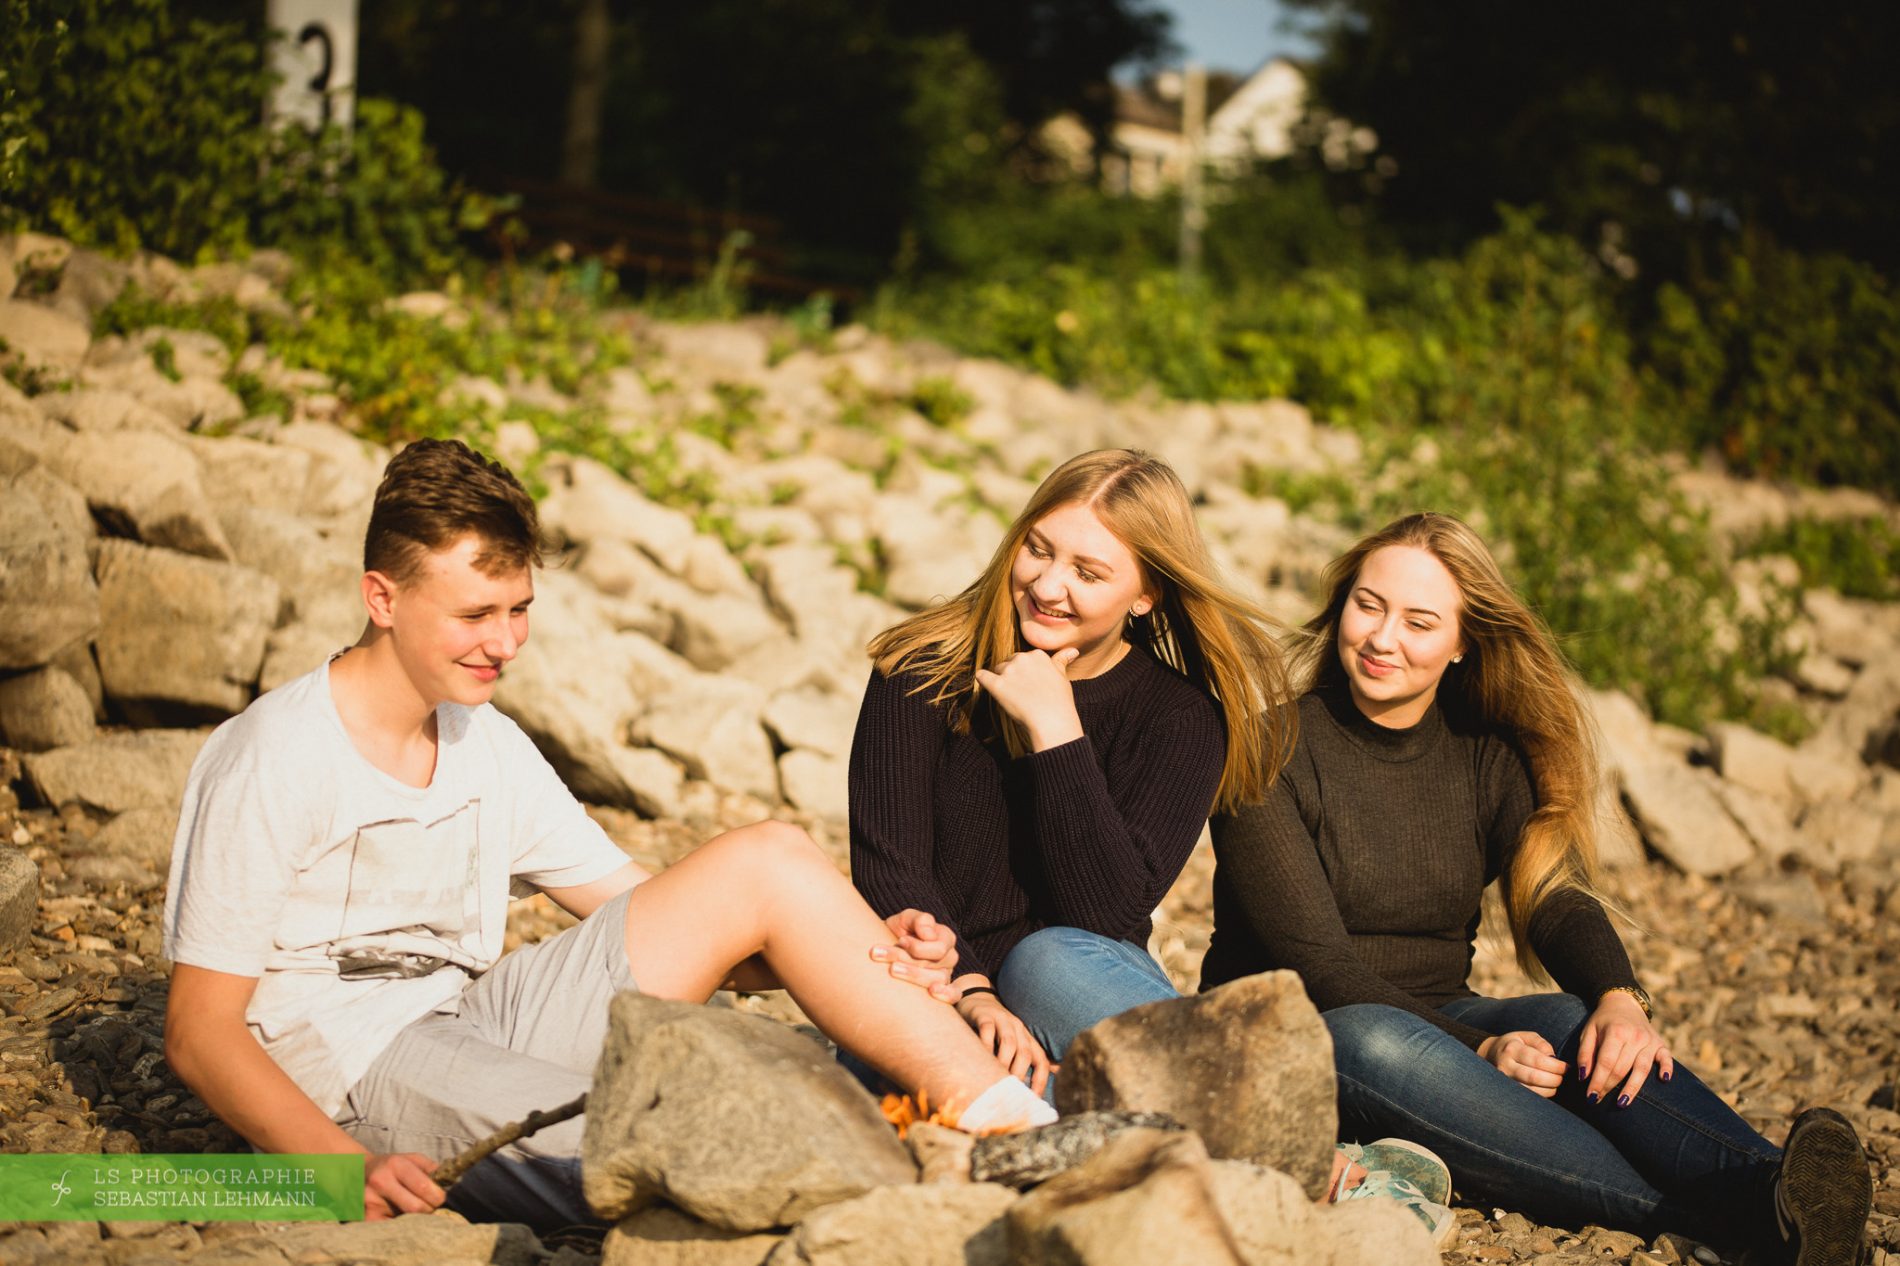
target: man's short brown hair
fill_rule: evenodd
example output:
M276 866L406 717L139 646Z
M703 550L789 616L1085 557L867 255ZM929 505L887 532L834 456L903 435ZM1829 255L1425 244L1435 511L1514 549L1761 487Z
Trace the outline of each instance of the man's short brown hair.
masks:
M499 463L487 459L459 441L423 439L410 444L390 460L378 489L364 543L364 570L382 572L401 585L415 579L428 553L446 549L471 532L483 543L473 562L485 575L500 575L541 564L535 503L514 475Z

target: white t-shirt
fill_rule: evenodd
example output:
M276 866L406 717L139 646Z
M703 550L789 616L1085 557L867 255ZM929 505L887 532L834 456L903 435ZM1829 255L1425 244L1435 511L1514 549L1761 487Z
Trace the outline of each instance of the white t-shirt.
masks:
M519 727L490 706L439 705L437 766L428 788L411 787L375 768L354 748L331 698L327 664L261 697L214 732L191 768L174 845L165 915L164 953L175 962L260 979L245 1020L266 1051L323 1111L334 1115L350 1089L400 1029L431 1011L455 1012L462 989L502 955L507 901L534 888L574 886L601 879L629 861L581 807Z

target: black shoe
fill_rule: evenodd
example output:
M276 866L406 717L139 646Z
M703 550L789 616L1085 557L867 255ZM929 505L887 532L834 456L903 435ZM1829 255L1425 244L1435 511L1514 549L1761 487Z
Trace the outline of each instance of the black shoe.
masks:
M1853 1126L1835 1110L1814 1107L1797 1115L1786 1142L1776 1185L1775 1213L1789 1262L1797 1266L1855 1266L1871 1206L1872 1185L1865 1154Z

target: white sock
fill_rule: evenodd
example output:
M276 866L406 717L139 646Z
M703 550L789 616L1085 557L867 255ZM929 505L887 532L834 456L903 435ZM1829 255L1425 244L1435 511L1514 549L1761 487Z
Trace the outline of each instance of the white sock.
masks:
M980 1094L959 1116L957 1128L967 1133L1006 1132L1051 1124L1059 1118L1055 1109L1020 1080L1006 1076Z

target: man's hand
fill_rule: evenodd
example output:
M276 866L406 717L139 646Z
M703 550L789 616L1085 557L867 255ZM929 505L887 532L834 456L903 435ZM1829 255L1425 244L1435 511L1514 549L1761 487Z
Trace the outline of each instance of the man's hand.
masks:
M1477 1048L1477 1052L1507 1076L1544 1098L1554 1098L1568 1065L1555 1057L1554 1050L1546 1039L1534 1031L1525 1030L1487 1037Z
M891 976L927 989L938 1000L953 1004L961 998L961 991L951 983L958 958L955 933L927 912L907 908L887 918L884 922L898 942L891 946L876 946L869 952L874 960L889 963Z
M365 1159L365 1219L371 1221L390 1219L405 1213L427 1213L440 1206L446 1200L446 1194L431 1178L437 1162L417 1153L387 1154L371 1153Z
M1019 1079L1026 1079L1032 1090L1039 1095L1044 1091L1050 1074L1059 1070L1024 1024L991 993L971 994L957 1003L957 1010L1008 1072Z

